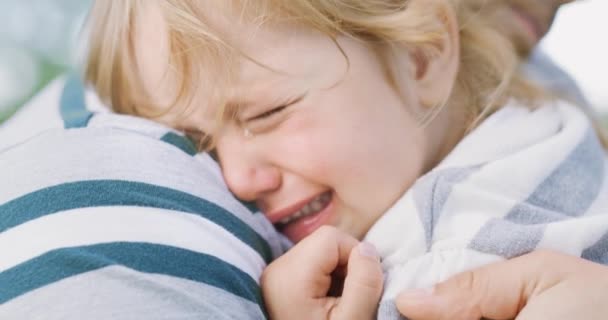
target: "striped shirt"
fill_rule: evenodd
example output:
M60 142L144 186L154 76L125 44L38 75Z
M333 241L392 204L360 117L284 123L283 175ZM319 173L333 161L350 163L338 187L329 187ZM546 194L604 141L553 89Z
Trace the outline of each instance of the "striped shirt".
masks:
M59 112L65 125L65 129L50 129L0 151L0 319L264 319L265 311L259 287L259 278L264 267L284 250L284 241L262 215L253 212L232 197L223 181L217 164L206 154L197 154L193 144L180 133L147 120L107 113L92 113L86 107L84 92L79 81L72 79L65 83Z
M366 240L375 244L383 258L383 266L386 273L385 290L379 310L379 319L400 319L393 300L404 289L430 287L454 274L489 263L514 257L539 249L556 250L608 265L608 172L606 168L606 154L588 120L580 110L561 102L555 102L533 111L514 105L507 106L490 117L464 139L439 166L418 180L414 185L371 229Z

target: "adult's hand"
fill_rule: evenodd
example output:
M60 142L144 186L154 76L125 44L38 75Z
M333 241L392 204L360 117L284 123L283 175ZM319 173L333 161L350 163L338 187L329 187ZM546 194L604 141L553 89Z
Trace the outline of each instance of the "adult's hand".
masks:
M546 319L557 320L573 319L600 320L608 319L608 267L564 254L541 250L513 259L496 263L457 275L429 290L421 290L405 291L399 295L396 302L398 310L405 316L413 320L464 320L491 319L542 320Z

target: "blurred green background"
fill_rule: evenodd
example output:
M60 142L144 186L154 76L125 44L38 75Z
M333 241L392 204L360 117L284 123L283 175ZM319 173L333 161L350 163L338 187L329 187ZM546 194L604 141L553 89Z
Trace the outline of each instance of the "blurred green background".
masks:
M78 59L78 48L77 41L90 4L92 0L0 0L0 124L9 117L25 102L29 99L41 88L60 73L73 67Z

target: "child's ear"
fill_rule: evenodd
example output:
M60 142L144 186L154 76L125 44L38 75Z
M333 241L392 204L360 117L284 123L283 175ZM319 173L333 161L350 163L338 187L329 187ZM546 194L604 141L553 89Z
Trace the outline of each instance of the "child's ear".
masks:
M436 17L441 27L441 32L443 36L439 44L430 53L428 48L417 48L410 51L410 56L414 70L413 74L418 98L423 107L435 107L445 102L449 97L456 80L460 62L460 43L458 21L453 7L447 4L439 7L436 13Z

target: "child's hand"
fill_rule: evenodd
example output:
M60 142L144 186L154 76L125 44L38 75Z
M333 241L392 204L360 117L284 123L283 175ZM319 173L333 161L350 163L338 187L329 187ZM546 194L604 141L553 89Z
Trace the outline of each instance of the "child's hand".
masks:
M379 259L374 247L367 243L360 243L354 238L332 227L322 227L300 242L284 255L269 265L264 272L261 280L263 293L270 317L274 319L374 319L383 288L383 275ZM330 296L329 292L336 283L332 283L332 276L342 271L347 270L341 297Z

